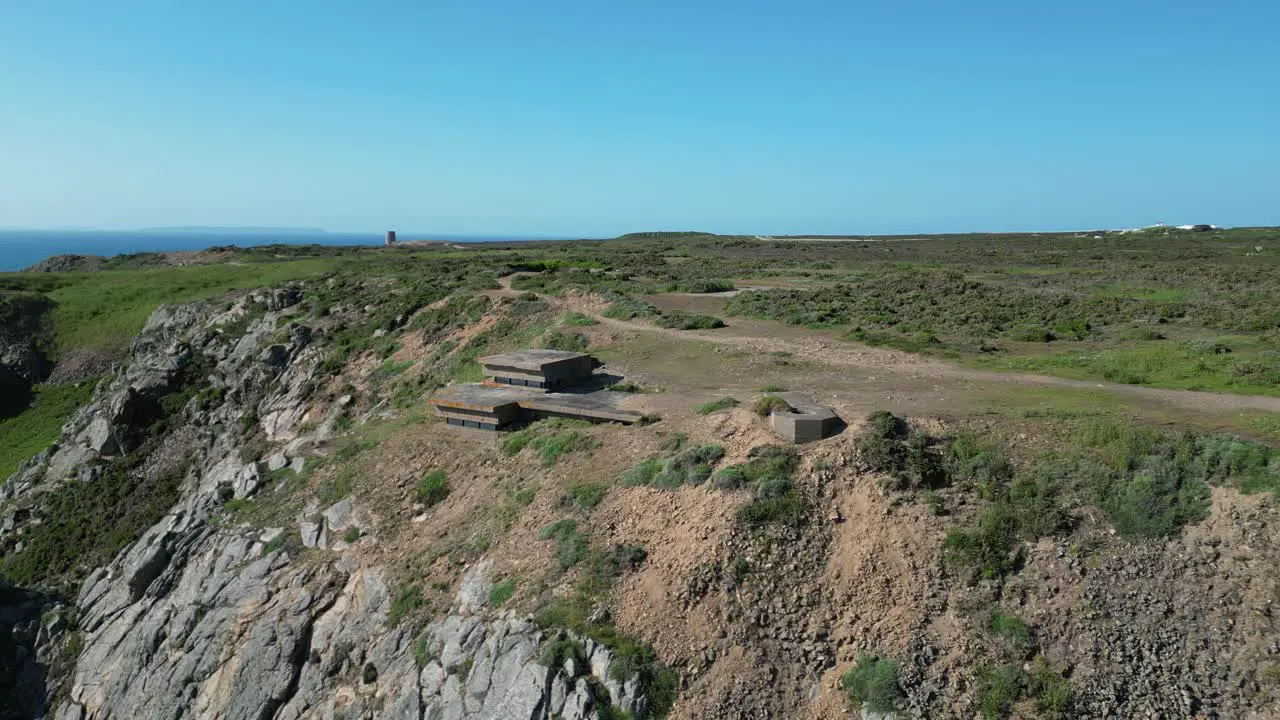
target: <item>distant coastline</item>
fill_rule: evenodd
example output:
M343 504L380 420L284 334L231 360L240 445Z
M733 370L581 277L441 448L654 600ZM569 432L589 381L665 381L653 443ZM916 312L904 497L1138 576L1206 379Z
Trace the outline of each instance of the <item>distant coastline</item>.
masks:
M320 230L285 228L215 228L185 227L181 228L152 228L124 231L72 230L0 230L0 272L11 272L24 269L54 255L69 254L110 256L143 252L164 252L202 250L213 246L236 245L243 247L277 244L305 245L316 244L335 246L348 245L381 245L384 241L383 233L337 233ZM529 235L457 235L403 232L400 236L402 240L424 239L466 242L564 239Z

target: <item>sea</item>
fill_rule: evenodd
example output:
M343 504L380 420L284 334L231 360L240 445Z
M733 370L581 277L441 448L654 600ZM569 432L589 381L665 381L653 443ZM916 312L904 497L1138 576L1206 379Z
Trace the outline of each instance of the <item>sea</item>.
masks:
M293 232L232 230L228 231L206 230L193 231L185 230L101 231L95 230L0 230L0 272L17 271L31 266L53 255L73 254L110 256L129 253L201 250L209 247L235 245L243 247L277 244L316 244L340 246L363 245L381 245L384 241L383 233L332 233L319 230ZM567 239L544 236L474 235L447 235L398 233L401 240L423 239L466 242Z

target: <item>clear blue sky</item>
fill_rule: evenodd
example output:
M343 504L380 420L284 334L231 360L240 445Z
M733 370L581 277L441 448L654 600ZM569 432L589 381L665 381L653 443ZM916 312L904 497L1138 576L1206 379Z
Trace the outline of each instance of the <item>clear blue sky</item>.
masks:
M376 2L8 0L0 7L0 226L122 228L164 225L274 225L363 230L604 235L647 228L767 233L899 232L1124 227L1163 221L1232 224L1280 224L1280 1L1074 0L695 2Z

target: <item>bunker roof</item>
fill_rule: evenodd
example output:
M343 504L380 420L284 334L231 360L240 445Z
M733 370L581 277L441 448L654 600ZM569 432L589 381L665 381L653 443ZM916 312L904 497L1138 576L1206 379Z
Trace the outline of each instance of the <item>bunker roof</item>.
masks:
M570 360L586 357L586 353L544 349L523 349L480 358L479 362L483 365L492 365L534 371L538 371L549 365Z

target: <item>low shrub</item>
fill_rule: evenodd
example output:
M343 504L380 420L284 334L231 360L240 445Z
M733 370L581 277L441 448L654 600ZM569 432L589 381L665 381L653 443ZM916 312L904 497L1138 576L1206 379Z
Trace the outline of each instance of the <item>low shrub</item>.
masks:
M999 610L993 612L988 622L988 630L994 635L1020 651L1030 646L1031 642L1031 632L1027 623L1015 615Z
M576 521L565 519L547 525L539 532L539 539L544 541L551 539L555 541L555 558L561 570L567 570L586 558L589 550L586 536L578 530Z
M762 417L768 417L775 412L785 413L793 411L791 405L783 398L772 395L767 395L756 400L753 405L753 409L756 414Z
M589 341L585 334L573 332L548 331L541 337L540 346L545 349L580 352L586 351L589 347Z
M604 486L598 483L575 483L566 489L563 504L579 509L591 509L595 507L602 501L605 491Z
M1025 690L1026 675L1020 668L1011 665L994 668L985 668L979 672L979 711L984 720L1002 720L1009 717L1015 704L1022 696Z
M577 431L569 431L550 435L539 436L533 439L531 444L538 452L540 463L543 467L551 467L563 455L573 452L589 450L595 447L597 443L593 438Z
M695 409L696 414L706 415L731 409L739 405L739 401L731 397L726 397L700 404Z
M712 329L725 327L725 323L722 319L713 316L682 311L674 311L655 317L654 324L664 328L681 330Z
M651 317L658 317L661 313L655 306L641 299L625 295L606 296L612 299L611 305L602 313L606 318L626 320Z
M438 504L446 498L451 490L446 474L441 470L437 469L426 474L419 483L415 491L415 497L418 502L429 508Z
M905 697L898 679L898 663L863 652L859 657L854 666L841 677L841 687L849 694L850 698L857 707L879 713L890 713L898 710Z
M491 589L489 596L489 605L494 608L499 608L514 595L516 586L514 580L508 579L495 584Z
M423 594L423 586L419 584L410 584L399 591L394 598L388 614L388 624L392 626L398 625L405 616L427 603Z
M590 316L579 312L568 312L563 317L561 322L565 325L583 327L596 325L598 322Z
M686 484L693 485L701 484L711 477L714 467L725 455L723 447L713 444L705 444L682 450L671 456L663 459L653 458L643 461L624 473L622 479L624 483L632 485L650 485L672 490Z

